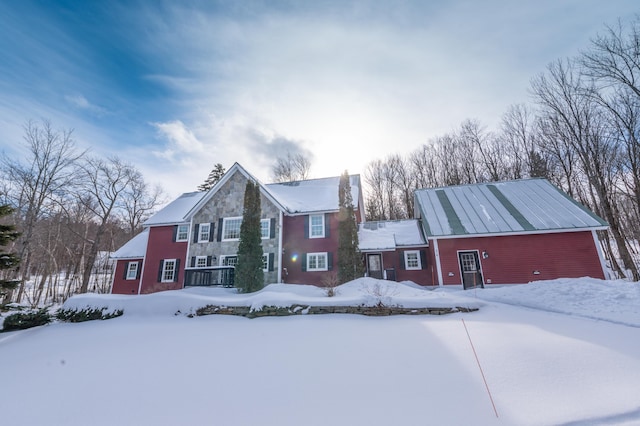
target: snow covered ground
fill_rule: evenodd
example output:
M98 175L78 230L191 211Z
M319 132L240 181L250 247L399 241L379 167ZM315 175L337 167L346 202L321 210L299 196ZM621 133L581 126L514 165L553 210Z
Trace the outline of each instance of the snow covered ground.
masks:
M425 290L409 283L394 284L365 278L338 288L338 296L328 299L322 290L309 286L273 285L254 295L236 295L225 289L193 289L142 296L86 295L71 298L64 307L92 306L126 310L124 316L115 319L74 324L58 323L23 331L0 334L0 360L2 367L0 403L3 425L179 425L183 424L236 425L395 425L399 424L478 425L640 425L640 284L586 279L562 280L480 290ZM343 314L260 318L254 319L216 315L190 318L185 315L206 304L249 305L254 306L302 304L374 304L379 302L407 306L457 306L480 307L477 312L435 316L368 317Z

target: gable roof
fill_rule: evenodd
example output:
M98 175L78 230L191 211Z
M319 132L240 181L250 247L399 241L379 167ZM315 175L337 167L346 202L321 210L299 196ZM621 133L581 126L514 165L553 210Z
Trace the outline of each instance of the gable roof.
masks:
M147 220L144 224L144 226L163 225L181 223L185 222L185 216L207 193L198 191L183 194L163 208Z
M279 200L286 210L287 213L294 214L335 211L339 210L339 188L340 176L283 183L273 183L265 185L268 190L275 198ZM357 210L359 206L360 184L360 175L350 175L350 183L354 209Z
M427 244L422 234L418 221L413 218L408 220L367 222L359 224L358 237L360 251L385 250L393 250L399 247L426 246Z
M457 237L510 233L532 233L548 231L562 231L604 229L608 226L606 222L570 197L545 179L537 178L494 183L486 183L417 190L415 194L416 206L416 217L421 217L424 230L428 237L450 236Z
M115 259L127 259L144 258L146 252L148 241L149 233L149 229L145 228L143 231L135 236L116 251L110 255L110 258Z

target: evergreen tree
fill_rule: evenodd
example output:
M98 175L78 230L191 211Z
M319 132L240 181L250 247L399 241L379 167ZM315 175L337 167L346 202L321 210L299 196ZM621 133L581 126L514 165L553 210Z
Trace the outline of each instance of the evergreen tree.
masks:
M241 291L245 293L253 292L262 288L264 282L263 259L263 249L261 243L261 233L260 218L261 214L260 191L259 185L248 180L245 191L243 217L240 232L238 255L238 262L235 271L235 286Z
M15 231L15 226L11 225L0 224L0 246L6 246L12 241L16 240L20 234ZM13 253L0 252L0 270L8 270L17 266L19 262L19 259L17 255ZM5 295L8 291L16 288L20 281L12 280L0 279L0 297ZM13 209L7 205L0 205L0 218L10 215L13 211Z
M339 222L338 229L338 282L344 283L363 276L364 270L361 254L358 245L357 225L351 192L350 179L348 172L346 170L340 178L339 189L339 213L338 218Z
M225 173L225 169L221 163L217 163L206 179L203 183L199 185L197 189L200 191L208 191L222 178Z

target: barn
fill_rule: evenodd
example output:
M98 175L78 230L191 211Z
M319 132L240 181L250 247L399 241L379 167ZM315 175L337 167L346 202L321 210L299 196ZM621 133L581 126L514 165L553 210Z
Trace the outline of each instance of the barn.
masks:
M443 285L461 285L466 288L482 287L486 284L513 284L564 277L589 277L605 279L606 269L596 231L608 229L607 223L545 179L536 178L494 183L485 183L416 190L415 195L415 217L419 222L428 245L427 264L433 278L425 277L424 284Z

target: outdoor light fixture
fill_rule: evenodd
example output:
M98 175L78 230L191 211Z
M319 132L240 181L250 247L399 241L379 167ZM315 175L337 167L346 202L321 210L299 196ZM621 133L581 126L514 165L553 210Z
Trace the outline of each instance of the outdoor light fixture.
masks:
M540 275L540 271L538 270L534 270L533 273L533 275Z
M489 255L487 251L483 251L482 254L483 259L485 259L489 258Z

